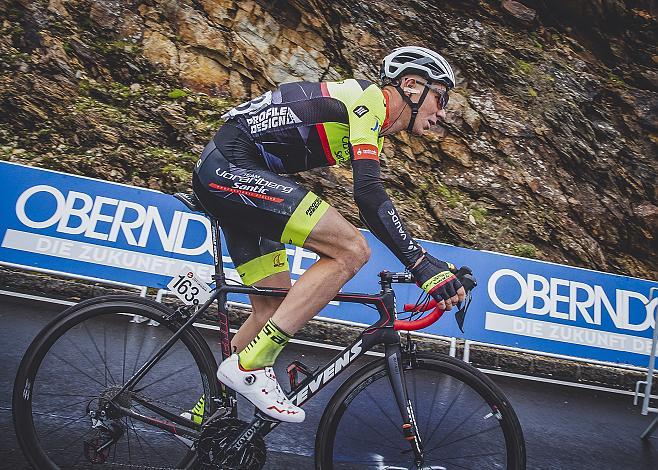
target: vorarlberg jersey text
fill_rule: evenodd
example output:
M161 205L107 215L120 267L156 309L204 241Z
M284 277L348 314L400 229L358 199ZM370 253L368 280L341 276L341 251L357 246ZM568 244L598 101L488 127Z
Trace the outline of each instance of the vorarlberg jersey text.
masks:
M217 176L223 178L233 181L233 185L235 188L259 193L266 194L268 188L274 189L280 192L288 194L292 192L294 188L291 186L282 185L268 180L255 173L235 174L225 170L219 169L216 172Z

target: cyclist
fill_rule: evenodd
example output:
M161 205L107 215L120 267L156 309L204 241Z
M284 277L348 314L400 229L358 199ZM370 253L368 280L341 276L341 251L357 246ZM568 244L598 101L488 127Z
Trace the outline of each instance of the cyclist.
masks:
M304 411L290 402L280 388L272 368L277 356L292 336L330 301L340 289L370 258L369 246L360 232L322 199L284 175L349 161L353 169L354 199L365 224L411 272L419 286L435 298L441 308L449 310L465 297L464 289L451 271L455 267L426 253L410 235L386 193L381 181L379 157L384 136L405 130L419 136L444 117L450 89L455 85L454 73L446 60L439 54L423 47L409 46L396 49L384 58L381 68L382 88L366 80L351 79L335 82L312 83L308 82L287 83L229 111L223 117L226 121L203 151L193 173L193 188L203 207L220 220L229 252L244 283L248 285L291 288L284 299L251 296L253 312L232 339L233 354L222 362L216 374L219 380L245 397L267 415L282 421L299 422L304 421ZM320 258L291 286L284 243L304 247L318 254ZM203 397L192 412L199 420L203 413Z

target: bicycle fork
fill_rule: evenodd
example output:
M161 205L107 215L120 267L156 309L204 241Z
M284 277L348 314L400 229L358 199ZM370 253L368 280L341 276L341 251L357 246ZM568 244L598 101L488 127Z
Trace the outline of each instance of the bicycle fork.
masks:
M408 441L414 454L416 467L421 468L423 464L424 460L422 443L418 431L413 406L408 396L404 374L402 359L402 351L400 343L385 344L385 353L388 375L402 419L402 427L404 439Z

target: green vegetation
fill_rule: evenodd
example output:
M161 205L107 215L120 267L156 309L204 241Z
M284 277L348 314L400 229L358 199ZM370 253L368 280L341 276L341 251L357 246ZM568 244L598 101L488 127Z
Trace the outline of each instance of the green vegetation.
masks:
M332 68L338 73L341 78L346 78L351 76L351 73L347 70L340 64L338 63L334 63L336 64L332 64Z
M0 147L0 161L8 161L10 158L12 154L12 147L8 146L4 146Z
M515 60L515 65L516 69L522 73L527 75L532 73L534 69L533 65L520 59Z
M624 80L612 72L610 70L608 73L608 80L614 84L616 86L623 86L624 84Z
M175 88L167 94L168 98L176 100L184 98L188 97L188 93L181 89L177 88Z
M540 50L543 50L543 46L540 41L540 37L536 32L532 32L530 35L530 40L531 40L534 47Z
M192 172L182 168L174 164L167 164L162 169L163 174L168 176L177 181L182 182L189 182L192 178Z
M182 184L187 184L191 181L192 175L191 171L195 162L199 157L189 152L183 152L167 147L148 147L143 151L148 160L156 162L161 166L162 178L175 186Z
M529 86L527 87L529 95L533 98L535 98L539 95L538 94L532 87Z
M482 225L486 222L486 218L488 214L488 210L486 208L482 208L474 207L475 208L471 208L470 213L477 225Z
M90 97L83 96L79 96L74 106L75 111L83 113L88 112L95 112L102 117L104 121L107 121L119 123L128 123L132 122L130 118L125 111L115 106L101 102Z
M104 55L122 53L126 53L131 55L135 55L139 53L140 49L138 45L128 41L123 40L107 41L100 40L96 40L91 44L93 48Z
M90 91L92 88L91 82L87 79L83 79L78 82L78 88L81 95L83 95L88 96Z
M162 163L166 166L172 166L171 171L173 171L173 167L177 164L182 165L194 163L197 159L199 157L189 152L185 152L177 151L171 148L165 147L147 147L143 152L149 157Z
M533 244L529 243L520 243L512 246L510 250L513 254L521 257L532 258L537 258L537 248Z
M436 190L443 200L447 203L449 207L454 208L458 205L462 198L461 194L455 189L451 189L447 186L441 183L436 186Z
M53 134L53 130L51 128L45 127L40 129L36 132L36 136L40 139L47 139Z

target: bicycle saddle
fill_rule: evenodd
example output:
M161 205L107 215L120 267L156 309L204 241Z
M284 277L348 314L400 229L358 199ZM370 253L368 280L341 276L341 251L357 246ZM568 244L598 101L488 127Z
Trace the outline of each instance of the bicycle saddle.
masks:
M173 196L187 206L190 210L198 212L205 212L200 202L194 193L179 193L174 194Z

